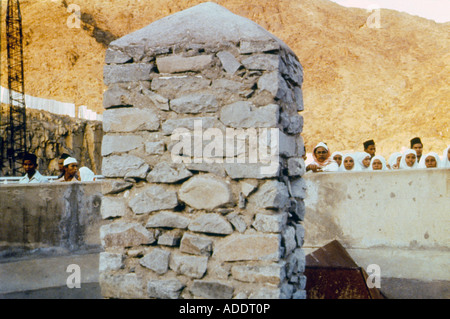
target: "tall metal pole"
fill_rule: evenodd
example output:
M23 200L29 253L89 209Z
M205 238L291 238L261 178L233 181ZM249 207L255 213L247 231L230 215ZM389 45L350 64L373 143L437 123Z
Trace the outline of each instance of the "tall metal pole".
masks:
M23 44L22 21L19 0L8 0L6 19L7 58L8 64L8 78L9 100L9 120L7 148L7 156L9 160L11 173L14 177L21 169L19 161L27 150L26 139L26 111L24 81L23 54Z

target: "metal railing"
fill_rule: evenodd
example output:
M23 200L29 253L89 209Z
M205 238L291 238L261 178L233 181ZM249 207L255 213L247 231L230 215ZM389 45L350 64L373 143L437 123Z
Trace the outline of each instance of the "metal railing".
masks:
M2 185L13 184L17 184L19 181L23 176L16 176L12 177L0 177L0 186ZM45 177L51 182L55 182L58 178L58 176L43 176ZM95 175L94 178L95 182L96 181L103 179L105 177L102 175Z

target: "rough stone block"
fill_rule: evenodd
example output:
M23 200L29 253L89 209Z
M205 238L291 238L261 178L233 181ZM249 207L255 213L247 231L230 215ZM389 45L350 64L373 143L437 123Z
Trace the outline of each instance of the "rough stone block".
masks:
M165 299L179 299L181 292L185 286L179 280L175 279L170 279L168 280L150 280L147 285L147 293L150 298Z
M224 106L221 110L220 115L220 120L227 126L235 128L258 128L262 127L267 128L274 128L277 126L279 119L279 106L275 104L270 104L262 107L254 108L250 102L244 101L240 101L229 105Z
M285 62L288 69L288 71L286 75L296 86L301 87L303 82L303 74L304 76L303 68L301 64L298 60L297 57L292 54L287 54L287 58Z
M143 146L144 141L142 137L137 135L104 135L103 138L101 150L101 156L107 156L114 153L121 153L130 151L138 148Z
M113 155L103 158L102 167L102 175L106 177L125 177L128 173L139 170L143 168L148 168L148 166L143 159L133 155L123 154L125 155ZM145 179L146 173L144 177Z
M185 95L170 101L170 109L178 113L192 114L206 112L214 112L218 110L218 104L217 100L215 96L211 94L191 94L189 95Z
M287 186L284 183L273 180L269 180L262 185L254 194L249 197L250 201L259 207L264 208L269 208L280 209L286 206L289 202L289 194Z
M294 223L295 229L295 233L297 244L298 247L302 247L304 242L305 230L303 225L298 223L296 223L295 225Z
M148 185L143 187L140 192L130 199L129 206L135 214L142 214L149 213L155 211L175 208L178 204L177 195L175 191L170 191L161 186L157 185Z
M166 231L160 235L159 234L158 241L157 240L158 245L168 246L172 247L179 246L180 240L182 236L182 233L178 230L169 230L171 231Z
M119 270L119 269L123 268L124 265L123 260L124 259L122 254L118 253L102 252L100 252L99 257L99 272L103 272Z
M230 187L226 182L221 179L216 177L213 175L206 174L204 175L198 175L191 178L188 181L184 182L179 191L179 199L195 209L215 209L231 202L232 200L232 195Z
M212 213L204 214L191 221L188 227L188 229L195 232L199 232L224 235L231 234L233 231L232 227L228 221L223 217L221 215Z
M287 218L287 213L269 214L271 213L259 213L255 215L255 219L252 225L255 229L261 232L266 232L281 233L286 226Z
M287 162L288 168L288 175L291 176L302 176L305 174L306 170L306 167L303 158L289 158Z
M240 183L241 187L241 191L245 197L248 197L257 187L257 182L253 181L254 182L241 181Z
M103 106L106 110L107 109L113 106L132 106L131 95L130 97L131 93L130 91L118 86L110 86L103 94Z
M191 219L181 214L168 211L162 211L154 215L150 216L145 227L150 228L160 227L167 228L171 228L186 229L190 223Z
M180 247L180 251L185 253L197 255L210 256L212 251L212 247L213 243L211 239L187 233L185 233L182 238Z
M213 256L219 260L224 261L249 261L253 260L257 261L266 260L278 261L281 256L281 236L277 234L232 234L217 242L214 251Z
M304 250L300 248L298 248L294 250L293 254L297 260L297 266L295 270L294 268L294 273L301 274L303 274L305 270L306 266L306 258Z
M242 233L247 229L247 225L245 221L241 216L239 213L233 212L235 213L231 213L226 216L227 220L231 223L238 232Z
M146 81L151 79L150 75L154 66L152 63L130 63L128 64L115 64L105 65L103 72L104 84L109 85L115 83L125 82Z
M233 54L227 51L222 51L217 53L217 55L219 58L221 62L223 68L226 72L230 74L234 74L239 68L242 64L237 60Z
M121 51L112 49L113 48L108 48L105 53L105 63L108 64L121 64L126 63L132 60L132 58L127 54Z
M166 121L162 124L162 132L166 135L170 135L174 133L175 129L180 128L186 128L187 130L194 131L194 124L198 121L202 121L196 123L201 123L202 129L206 129L214 127L217 121L215 117L190 117L188 118L178 118L170 119Z
M153 232L150 232L141 225L137 223L118 222L109 224L100 227L100 236L101 242L103 247L130 247L139 245L144 244L150 244L156 241L155 237Z
M216 163L206 163L203 161L200 163L195 163L196 159L194 158L191 163L186 163L186 168L192 171L196 171L205 172L211 173L219 177L226 177L226 173L224 168L223 165Z
M306 185L306 181L302 178L298 178L291 180L291 189L292 195L293 197L302 199L306 198L306 190L307 186Z
M212 81L206 79L199 75L193 76L183 75L185 76L165 76L157 77L153 79L151 85L151 89L169 99L174 99L180 95L184 95L188 93L195 92L208 88Z
M105 109L109 109L113 107L133 107L137 109L144 109L154 107L163 110L169 110L168 99L161 96L149 90L145 82L138 82L134 83L121 83L112 85L103 93L103 106Z
M123 48L124 53L128 55L133 58L133 62L137 63L142 62L149 62L151 59L151 53L150 56L146 56L146 50L148 54L149 53L145 45L139 44L131 44Z
M133 183L126 182L122 180L116 180L110 181L108 180L104 180L102 184L102 191L103 195L111 195L120 193L124 191L133 187Z
M149 155L161 155L164 153L165 149L165 143L162 141L158 141L154 142L145 142L144 145L145 153Z
M272 54L254 54L243 60L242 59L242 63L246 69L251 70L260 70L271 71L278 70L280 66L281 59L278 55Z
M143 95L149 99L155 106L161 110L168 111L169 111L169 100L166 98L149 90L145 89L142 90ZM148 104L147 107L149 106Z
M115 197L105 196L102 198L101 209L101 215L103 219L118 217L123 217L126 213L128 209L124 200L120 197Z
M150 168L148 164L145 163L135 169L131 169L127 171L124 177L124 178L126 181L133 180L134 182L138 180L143 180L145 179Z
M103 116L103 129L105 133L118 132L152 131L158 130L160 126L158 114L150 109L122 108L116 108L114 109L109 109L104 111Z
M280 47L280 43L272 39L270 40L264 41L244 40L240 42L240 47L239 47L241 55L242 54L259 53L278 50L282 47Z
M262 287L251 294L248 299L282 299L281 296L282 296L280 288L274 288Z
M280 156L291 157L295 157L298 153L298 149L297 145L301 143L298 141L299 137L298 135L289 135L282 133L284 132L279 131L279 138L278 142L279 148L279 154Z
M273 71L275 72L270 72L263 75L258 79L257 86L259 91L266 91L270 93L273 98L282 99L289 92L289 88L286 82L283 78L279 72Z
M225 78L220 78L213 81L210 89L215 92L217 96L221 96L222 94L237 93L241 96L242 90L248 87L247 86L246 84L239 81L230 80Z
M187 170L183 164L179 164L164 162L160 162L154 166L153 170L151 170L147 176L147 181L155 183L174 183L183 180L192 176L193 174L188 170Z
M144 280L140 277L133 273L123 274L115 274L105 273L101 272L99 278L99 282L101 289L102 296L105 298L130 299L145 299L147 296L145 289L145 284Z
M210 299L231 299L234 291L234 287L228 284L223 283L218 281L209 281L195 280L190 288L191 293L197 297L205 298Z
M196 278L198 279L203 277L206 272L207 268L208 261L208 257L204 256L192 256L176 254L172 254L172 257L170 258L169 267L178 274L187 276L192 278Z
M261 163L229 163L223 164L227 174L233 179L242 179L246 178L263 179L268 178L275 177L279 176L281 165L277 160L269 164Z
M285 249L285 255L289 255L297 246L296 235L295 228L292 226L288 226L283 230L282 235L283 240Z
M257 266L239 265L231 267L231 273L234 279L245 282L254 283L266 283L276 285L278 286L280 284L284 281L286 276L285 267L283 263L281 264L273 264L265 266Z
M299 112L304 110L303 95L302 89L299 87L294 87L294 101L296 106L296 110Z
M306 210L305 209L305 204L303 200L303 199L296 198L295 200L291 200L291 206L290 211L298 220L303 221L304 219Z
M149 253L140 259L139 263L144 267L150 269L160 275L164 274L168 271L169 265L170 252L163 250L164 249L155 248Z
M160 73L177 73L189 71L201 71L213 62L213 55L202 55L190 57L185 57L177 55L173 56L169 56L157 58L156 61L157 66Z

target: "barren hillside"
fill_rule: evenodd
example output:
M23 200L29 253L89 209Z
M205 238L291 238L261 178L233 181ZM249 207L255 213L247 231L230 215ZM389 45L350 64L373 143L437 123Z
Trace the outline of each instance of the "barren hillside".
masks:
M362 150L362 141L373 138L377 145L377 153L386 156L404 146L409 146L409 139L420 135L425 145L424 152L435 151L440 154L450 141L449 123L450 87L450 23L442 24L407 14L382 9L380 13L381 28L369 28L365 23L371 13L361 9L346 8L326 0L256 0L251 2L242 0L217 0L216 2L233 12L253 20L281 39L296 52L304 68L305 75L303 88L305 111L301 114L305 117L304 137L308 152L321 140L327 142L333 150ZM102 112L102 96L104 88L102 77L105 49L109 42L147 25L156 20L204 1L197 0L21 0L25 44L24 48L26 87L27 94L85 105L98 112ZM4 35L2 41L2 85L6 87L6 49ZM74 15L79 7L81 14L81 22L78 29ZM3 0L3 12L7 3Z

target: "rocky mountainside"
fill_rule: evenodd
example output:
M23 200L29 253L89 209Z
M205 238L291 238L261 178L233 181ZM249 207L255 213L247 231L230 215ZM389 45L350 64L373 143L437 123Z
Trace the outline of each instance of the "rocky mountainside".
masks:
M425 145L424 152L435 151L440 154L450 141L449 123L450 87L450 23L439 24L429 20L390 10L381 9L379 13L380 28L372 28L366 21L372 13L362 9L346 8L326 0L258 0L254 1L234 0L219 0L214 1L235 13L253 20L281 39L296 53L304 68L305 77L303 87L305 110L302 114L305 120L303 135L308 152L320 141L326 141L332 150L362 150L362 142L373 138L377 145L377 153L387 157L392 152L408 146L411 137L420 136ZM102 112L104 54L108 43L166 16L203 2L197 0L21 0L23 22L26 88L26 94L84 105L98 112ZM2 85L6 87L6 48L4 35L2 41ZM2 0L4 21L6 1Z

